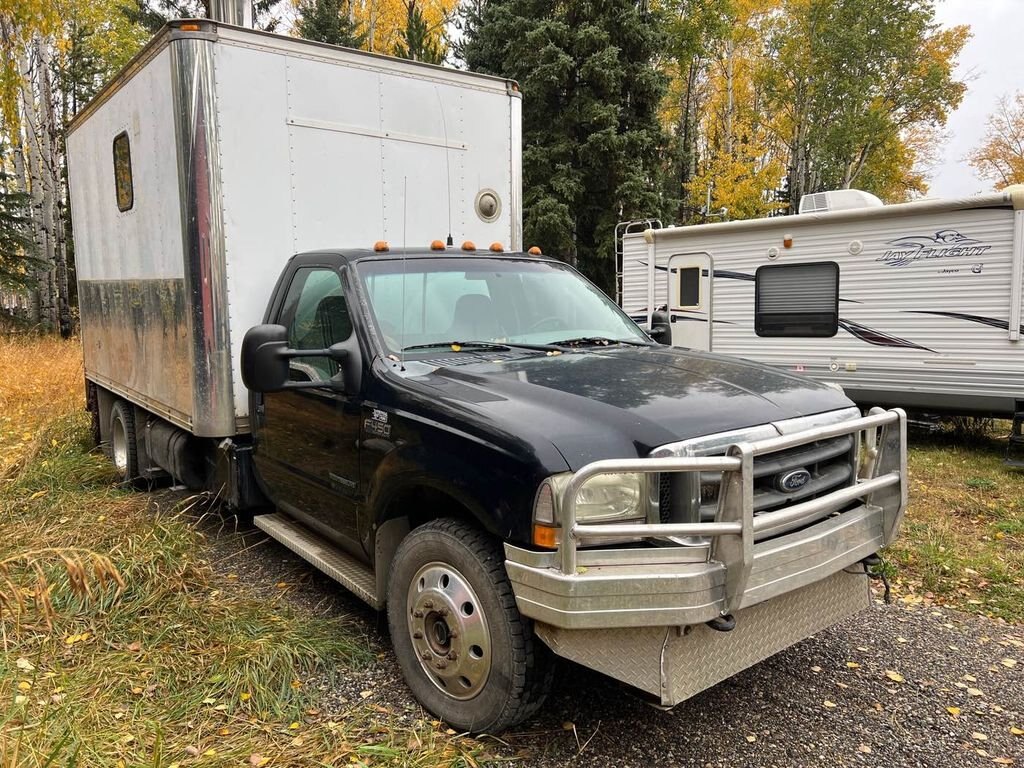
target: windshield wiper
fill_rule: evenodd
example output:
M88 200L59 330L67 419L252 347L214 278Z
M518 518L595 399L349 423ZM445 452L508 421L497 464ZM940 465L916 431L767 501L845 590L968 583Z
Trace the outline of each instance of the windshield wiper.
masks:
M645 342L625 339L613 339L605 337L595 336L574 338L551 342L552 346L561 347L600 346L610 346L623 344L633 346L650 346L650 344Z
M557 351L558 347L554 345L530 344L507 342L465 341L441 341L412 345L402 348L402 352L422 349L452 347L458 346L463 349L497 349L501 350L522 349L533 351Z

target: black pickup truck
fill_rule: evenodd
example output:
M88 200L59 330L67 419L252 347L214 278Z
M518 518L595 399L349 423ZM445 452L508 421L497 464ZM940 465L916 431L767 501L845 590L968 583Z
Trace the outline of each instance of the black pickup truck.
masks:
M905 418L898 410L861 414L840 391L765 365L659 345L571 266L539 255L479 251L378 249L303 253L287 262L261 324L247 332L241 352L242 377L250 393L251 442L236 439L238 464L276 511L255 516L255 524L387 614L397 658L411 690L425 707L461 730L498 731L528 717L545 699L555 655L575 660L636 686L664 705L674 704L868 605L867 566L896 533L906 501Z

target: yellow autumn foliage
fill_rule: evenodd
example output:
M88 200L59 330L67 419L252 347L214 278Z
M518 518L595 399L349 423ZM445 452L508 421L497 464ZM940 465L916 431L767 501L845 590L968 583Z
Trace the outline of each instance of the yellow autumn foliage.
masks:
M365 35L364 48L372 52L393 54L403 37L409 13L409 3L417 4L432 36L438 41L442 40L445 26L457 4L457 0L353 0L353 15L358 22L360 31Z

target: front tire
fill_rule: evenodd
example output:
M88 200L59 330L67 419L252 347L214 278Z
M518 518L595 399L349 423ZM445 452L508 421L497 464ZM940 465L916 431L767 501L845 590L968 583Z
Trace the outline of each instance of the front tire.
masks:
M555 662L550 651L534 636L532 622L519 615L498 542L474 527L452 519L440 519L416 528L403 540L394 557L388 584L388 617L393 646L407 684L423 706L458 730L497 733L524 720L542 706L551 684Z

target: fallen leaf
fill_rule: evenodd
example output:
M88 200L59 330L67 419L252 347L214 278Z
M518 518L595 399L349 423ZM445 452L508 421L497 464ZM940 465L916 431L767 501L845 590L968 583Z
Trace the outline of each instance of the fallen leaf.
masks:
M902 644L903 643L907 643L908 641L907 639L899 635L896 639L897 642Z
M251 698L251 694L246 692L242 692L239 697L242 702L247 701Z
M218 735L223 736L227 736L231 734L231 730L229 728L223 727L217 731Z
M190 756L197 756L200 754L200 750L194 746L190 745L185 747L184 752Z
M955 717L960 715L961 711L959 707L951 706L946 708L946 711L951 715Z
M860 744L857 751L866 754L872 754L872 748L868 745L864 744Z
M1011 734L1016 736L1020 736L1024 735L1024 729L1019 728L1012 725L1009 730Z
M204 699L201 703L205 705L211 705L216 703L216 699L208 697Z
M14 703L17 705L25 705L28 701L28 697L23 695L16 695L14 698Z
M846 668L856 669L861 667L859 663L851 661L846 662Z
M1007 668L1012 668L1017 665L1017 661L1013 659L1009 658L1005 658L1000 661L1001 665Z
M751 743L755 742L757 738L756 735L750 734L745 737L747 742Z
M38 499L46 495L48 491L44 489L33 493L29 498L30 501Z
M300 727L300 723L298 722L293 722L288 726L289 730L298 730Z
M997 757L993 758L992 762L1001 765L1011 765L1014 763L1013 759L1004 757Z
M835 708L837 705L833 702L829 700L825 700L822 705L826 708Z
M563 730L570 731L575 730L575 724L570 721L564 721L562 725Z
M365 690L360 692L360 694L359 694L361 698L365 699L373 695L373 692L369 690Z
M976 740L981 741L987 741L989 737L985 734L980 732L972 732L971 737Z
M264 765L269 761L269 758L265 758L261 755L257 753L252 753L249 758L249 764L255 768L259 768Z
M213 756L217 754L217 750L214 748L210 748L202 752L203 756Z
M17 687L19 691L28 692L32 687L31 683L23 680L19 682Z
M136 641L131 643L127 646L127 650L134 652L140 651L142 647L140 642Z
M965 690L969 696L976 697L980 697L984 695L980 689L970 687Z
M811 671L817 673L821 672L822 668L816 665L811 667Z
M900 674L894 671L890 670L886 670L885 674L887 678L895 682L901 683L905 681L905 678Z
M27 659L23 657L16 659L16 667L20 670L26 672L31 672L35 670L35 666Z
M968 674L964 674L961 678L969 682L977 682L977 678L972 675Z

